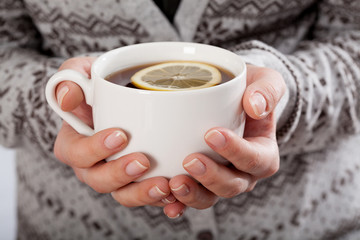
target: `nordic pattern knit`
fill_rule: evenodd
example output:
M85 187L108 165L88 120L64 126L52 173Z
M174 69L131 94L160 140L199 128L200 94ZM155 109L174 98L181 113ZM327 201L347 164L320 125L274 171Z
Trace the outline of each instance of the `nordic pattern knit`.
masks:
M278 240L331 239L360 239L360 0L181 0L172 25L152 0L95 0L79 1L1 0L0 5L0 143L17 150L18 198L18 239L225 239L274 239ZM181 218L171 220L164 215L161 208L147 207L127 208L118 204L109 194L100 194L78 181L70 167L59 162L53 155L53 144L62 120L45 104L44 87L48 79L67 58L80 55L96 54L122 46L151 41L192 41L220 46L239 53L249 63L276 69L283 75L289 90L283 100L279 117L277 133L281 156L281 166L279 172L270 178L260 181L253 191L230 199L222 199L212 208L200 211L189 208Z

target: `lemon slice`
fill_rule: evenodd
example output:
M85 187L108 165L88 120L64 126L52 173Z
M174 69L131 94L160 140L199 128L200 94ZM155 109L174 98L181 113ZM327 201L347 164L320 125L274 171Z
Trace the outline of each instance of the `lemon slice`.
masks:
M142 89L164 91L176 91L198 89L210 87L220 83L221 81L221 74L218 69L208 64L197 62L167 62L150 66L135 73L131 78L131 82L137 87Z

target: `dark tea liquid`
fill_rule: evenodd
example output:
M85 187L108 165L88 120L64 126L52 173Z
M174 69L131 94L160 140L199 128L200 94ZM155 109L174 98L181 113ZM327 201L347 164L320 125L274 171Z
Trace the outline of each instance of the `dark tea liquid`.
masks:
M160 64L158 63L150 63L152 64L147 64L128 68L115 72L106 76L105 80L109 80L107 81L120 85L133 88L137 88L131 82L131 77L137 72L145 68L149 67L153 65ZM231 72L216 66L213 67L215 67L220 71L221 75L221 79L222 79L220 84L224 83L234 78L235 76Z

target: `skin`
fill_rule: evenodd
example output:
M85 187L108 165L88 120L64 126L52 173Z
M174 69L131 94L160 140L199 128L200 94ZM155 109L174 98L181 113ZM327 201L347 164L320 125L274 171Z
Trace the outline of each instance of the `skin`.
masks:
M145 173L150 167L150 162L143 153L133 153L109 162L102 160L126 147L128 140L125 132L120 129L107 129L88 137L78 134L71 126L64 122L59 132L55 143L54 152L57 158L62 162L72 167L78 179L101 193L111 193L112 197L121 204L128 207L142 206L147 205L163 207L165 214L170 218L175 218L181 216L187 207L199 209L205 209L214 205L220 197L231 198L245 192L251 191L255 186L257 181L275 174L279 168L279 154L275 134L276 122L273 110L286 90L286 86L282 77L279 73L271 69L248 65L247 84L243 99L243 106L247 116L244 137L240 137L228 129L219 127L212 128L204 135L204 141L215 151L231 162L229 166L219 164L203 154L197 153L191 154L184 159L183 166L190 176L181 175L168 179L161 177L156 177L137 182L133 182ZM81 90L76 84L69 81L64 81L57 86L56 92L58 101L64 111L71 111L90 126L92 126L91 108L84 103L84 96ZM59 70L68 69L73 69L89 77L91 66L95 58L84 57L69 59L62 64Z

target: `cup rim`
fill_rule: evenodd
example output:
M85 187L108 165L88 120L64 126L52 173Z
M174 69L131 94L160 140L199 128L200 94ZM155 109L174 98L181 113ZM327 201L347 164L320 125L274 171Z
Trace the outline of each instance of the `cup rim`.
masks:
M181 95L190 94L195 92L199 93L200 92L216 91L222 88L230 87L237 82L235 79L241 80L246 72L246 65L242 58L235 53L223 48L211 45L199 43L187 42L180 42L172 41L170 42L153 42L141 43L120 47L106 52L98 57L94 62L91 69L92 80L94 77L99 80L104 84L113 87L124 89L127 91L131 91L144 94L150 94L148 93L159 95ZM143 89L131 88L114 83L108 81L102 76L98 72L99 65L106 61L110 56L133 49L145 47L157 47L155 46L180 47L185 47L194 48L198 47L203 48L207 48L219 51L229 55L237 59L237 63L241 68L239 74L234 73L225 67L224 68L229 71L233 73L235 77L226 82L210 87L198 89L175 91L154 91ZM147 61L125 67L119 69L124 69L144 64L160 62L158 61ZM179 61L179 59L174 58L170 58L162 61ZM217 66L213 63L200 60L203 62Z

